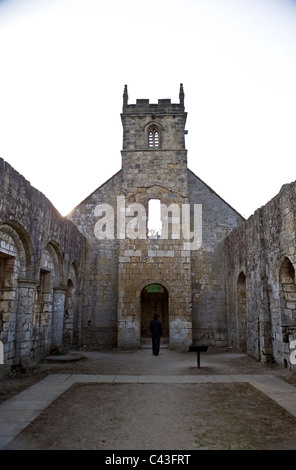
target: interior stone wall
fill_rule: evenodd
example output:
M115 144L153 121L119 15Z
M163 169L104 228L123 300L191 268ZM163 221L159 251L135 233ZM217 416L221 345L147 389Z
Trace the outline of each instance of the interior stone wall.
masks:
M292 367L290 359L290 344L296 329L295 289L296 245L296 181L283 186L278 194L264 206L258 209L250 218L231 233L224 242L227 303L228 333L229 344L236 347L240 344L240 338L238 316L238 304L237 285L240 272L245 274L246 283L247 353L263 362L274 361L288 367ZM290 276L286 279L285 270L289 265L294 277L294 286ZM283 308L283 292L286 288L285 303ZM285 316L288 309L289 315Z
M53 346L63 347L61 340L57 345L54 329L59 317L63 326L64 303L68 280L72 277L74 266L76 273L77 299L80 295L82 267L84 263L86 240L73 223L63 218L46 197L30 185L28 181L0 157L0 265L1 269L0 282L0 338L4 347L4 364L2 369L16 363L27 364L38 360L50 352ZM79 301L77 300L73 316L78 316ZM43 275L49 281L46 286L41 286Z

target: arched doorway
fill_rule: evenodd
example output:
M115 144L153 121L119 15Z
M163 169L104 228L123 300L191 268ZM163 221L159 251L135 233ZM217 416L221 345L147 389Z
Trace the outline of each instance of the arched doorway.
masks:
M247 351L247 332L246 309L246 278L243 272L241 272L238 277L237 284L237 306L238 328L238 345L240 349L245 352Z
M168 292L166 288L160 284L154 283L146 286L142 289L141 296L141 338L150 337L149 326L150 322L152 319L154 314L157 313L160 315L160 321L162 322L163 330L163 337L169 337L169 323L168 300Z
M283 262L280 269L280 296L281 318L281 322L283 337L283 342L288 343L290 342L289 335L296 334L296 321L294 315L295 310L296 312L296 302L295 297L296 293L295 278L295 270L290 260L286 257Z

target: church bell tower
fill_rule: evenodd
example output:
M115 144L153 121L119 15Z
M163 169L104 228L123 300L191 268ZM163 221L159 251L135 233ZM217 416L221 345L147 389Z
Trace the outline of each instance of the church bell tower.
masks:
M123 96L123 107L121 115L123 130L121 197L124 204L117 214L118 219L124 214L125 230L120 229L119 252L118 285L119 300L118 307L118 347L140 347L142 337L147 336L147 326L154 313L159 313L163 322L170 347L186 350L192 339L191 282L191 261L190 252L184 243L182 226L184 207L188 205L188 185L187 152L185 146L185 127L187 114L185 113L183 84L180 84L179 103L171 103L171 99L159 99L157 104L151 104L148 99L137 99L135 104L129 104L127 86L125 86ZM151 201L159 202L161 229L156 233L149 233L149 222L151 218ZM152 286L158 286L164 297L149 296ZM127 230L132 227L132 231Z

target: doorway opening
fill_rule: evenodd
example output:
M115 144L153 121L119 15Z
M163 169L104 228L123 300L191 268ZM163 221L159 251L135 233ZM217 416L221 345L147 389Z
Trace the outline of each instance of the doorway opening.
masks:
M241 351L246 352L247 350L247 332L246 309L246 279L245 275L242 271L238 276L237 285L237 305L238 327L238 345Z
M291 340L290 335L294 335L296 332L296 321L295 317L296 305L296 299L295 270L293 265L290 260L286 257L281 265L279 279L280 277L280 300L281 314L282 334L282 338L284 343L289 343Z
M144 287L141 293L141 338L146 338L150 337L149 326L154 314L157 313L159 314L159 320L161 321L163 329L163 337L168 339L169 335L169 319L168 296L168 292L166 288L160 284L154 283L148 285Z

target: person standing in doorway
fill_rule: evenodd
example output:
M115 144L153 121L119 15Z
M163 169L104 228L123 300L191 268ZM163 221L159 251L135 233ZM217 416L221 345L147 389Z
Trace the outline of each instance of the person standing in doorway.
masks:
M160 339L162 335L162 325L159 319L159 314L154 314L153 319L150 323L150 324L149 328L152 336L152 349L154 357L159 355L160 343Z

